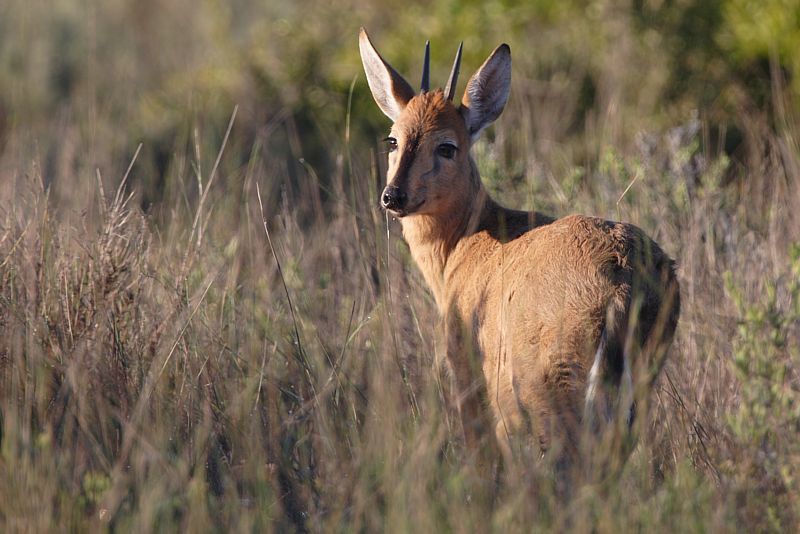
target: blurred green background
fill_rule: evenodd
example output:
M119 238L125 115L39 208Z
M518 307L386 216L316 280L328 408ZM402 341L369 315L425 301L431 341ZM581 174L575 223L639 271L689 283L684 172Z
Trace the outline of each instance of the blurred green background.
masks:
M245 531L555 531L620 532L797 531L800 510L800 0L455 1L387 3L362 0L1 0L0 5L0 530ZM444 84L459 42L465 42L460 86L501 41L512 46L512 91L504 113L472 150L490 192L508 207L540 210L556 216L578 212L636 223L678 261L682 308L674 348L652 396L650 417L642 417L639 447L617 474L602 480L590 472L566 506L554 493L552 470L529 450L492 499L477 498L487 483L470 466L437 349L436 308L394 222L377 208L386 164L381 139L390 125L371 99L358 54L358 29L366 26L377 48L415 87L419 82L424 42L431 40L433 84Z
M781 128L781 113L796 112L799 96L800 2L789 0L566 1L534 0L407 2L400 6L364 1L198 0L89 1L57 0L50 2L6 0L0 8L0 141L4 150L43 161L45 179L56 174L51 168L66 165L78 176L91 177L98 167L105 177L120 177L138 143L143 145L133 177L142 207L150 211L163 197L174 175L169 168L177 153L218 146L234 106L239 105L232 143L249 148L259 138L271 154L284 154L285 170L293 177L313 169L325 182L347 140L363 158L388 123L370 100L357 53L357 28L367 27L384 56L416 86L424 41L432 40L434 81L443 84L458 41L465 41L464 80L500 41L511 44L514 68L510 110L503 119L507 134L534 132L501 156L504 169L513 171L515 152L532 150L557 173L597 160L605 144L626 147L638 133L684 123L696 114L706 127L704 150L715 156L723 152L740 159L747 158L748 136L759 135L741 118L757 110L767 128ZM790 88L789 109L775 110L770 80L777 78ZM73 194L76 184L55 184L57 194Z

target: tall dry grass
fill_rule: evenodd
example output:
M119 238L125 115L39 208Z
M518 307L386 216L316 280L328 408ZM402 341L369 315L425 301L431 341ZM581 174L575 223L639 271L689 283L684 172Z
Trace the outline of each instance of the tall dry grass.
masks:
M569 26L573 33L527 37L540 44L552 37L565 52L586 26L601 24L598 57L581 49L570 61L537 64L519 60L507 113L474 151L490 191L507 204L562 215L578 212L631 221L651 234L679 263L683 310L674 348L656 389L638 448L615 477L578 486L569 503L556 499L551 470L536 460L506 479L493 501L480 498L486 483L469 466L456 419L445 401L450 383L441 368L434 305L396 227L376 206L385 159L375 146L380 119L358 74L354 33L337 34L360 21L320 22L337 9L322 10L308 30L337 52L321 72L346 80L326 93L282 63L274 80L260 77L276 68L276 57L208 46L218 34L249 35L241 12L205 2L193 12L176 0L155 23L149 10L131 14L125 1L93 6L85 24L69 1L48 12L12 2L6 12L31 39L49 19L62 21L67 44L72 20L102 44L111 32L124 42L117 48L89 47L90 66L63 90L31 91L52 68L30 61L0 106L0 265L0 518L7 530L313 530L529 531L534 529L620 531L792 530L800 521L800 285L800 157L796 100L778 68L772 70L769 113L743 95L734 120L745 141L743 153L726 154L719 122L704 114L651 115L668 60L657 54L647 68L639 46L654 55L660 43L640 42L628 18L610 9L573 24L553 13L548 24ZM137 101L136 91L158 85L181 60L193 66L207 50L217 50L208 70L189 70ZM113 68L134 74L127 85L102 78L106 55L119 60ZM605 75L589 105L582 81L596 71ZM166 24L185 15L194 23L177 39ZM149 41L123 24L126 19L160 31ZM281 41L281 49L315 50L309 38ZM33 60L52 38L32 39ZM261 100L252 96L263 88L282 96ZM330 106L304 114L316 97ZM425 26L440 32L439 19L423 18ZM498 28L513 15L492 13ZM182 119L169 114L182 106L190 109ZM166 42L176 46L148 62ZM212 88L220 78L236 87ZM369 7L372 23L384 20Z

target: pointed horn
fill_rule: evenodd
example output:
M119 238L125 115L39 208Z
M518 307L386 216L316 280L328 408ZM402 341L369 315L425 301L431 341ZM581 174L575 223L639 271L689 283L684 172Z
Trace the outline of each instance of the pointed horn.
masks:
M448 100L453 100L458 78L462 53L463 41L462 41L458 49L451 73L444 92Z
M430 72L430 40L426 41L423 69L421 84L421 92L428 92L430 88L429 80Z

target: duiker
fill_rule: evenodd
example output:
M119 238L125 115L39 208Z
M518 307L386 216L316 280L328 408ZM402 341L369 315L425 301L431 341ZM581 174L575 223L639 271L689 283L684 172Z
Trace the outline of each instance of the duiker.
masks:
M360 51L370 90L379 107L394 122L388 139L388 182L380 198L382 206L400 219L405 240L435 299L444 324L447 359L453 375L465 439L468 446L492 434L508 462L512 459L512 444L521 443L544 455L551 448L557 461L568 464L580 455L582 435L596 435L598 429L630 426L636 402L643 403L661 367L679 317L679 292L674 263L643 231L633 225L577 215L560 218L502 207L487 194L469 150L483 129L499 117L509 96L511 61L509 45L500 44L471 78L459 106L453 102L460 65L461 47L445 89L429 89L429 48L426 48L421 90L418 94L377 52L363 28L360 34Z

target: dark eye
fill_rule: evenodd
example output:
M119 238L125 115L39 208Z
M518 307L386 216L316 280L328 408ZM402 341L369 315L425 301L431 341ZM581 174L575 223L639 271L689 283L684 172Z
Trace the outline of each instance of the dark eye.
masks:
M398 149L396 148L398 147L396 139L392 137L388 137L384 139L385 144L386 142L388 152L393 152Z
M454 157L457 147L450 143L442 143L437 147L436 151L437 155L447 159L451 159Z

